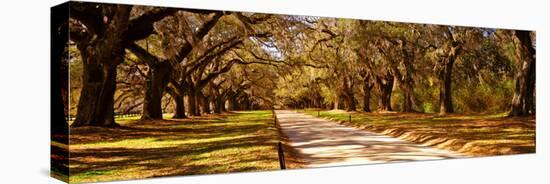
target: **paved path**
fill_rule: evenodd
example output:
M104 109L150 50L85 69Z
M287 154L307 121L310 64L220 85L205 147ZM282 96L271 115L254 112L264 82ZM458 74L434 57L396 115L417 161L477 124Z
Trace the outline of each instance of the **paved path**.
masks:
M334 122L308 115L287 110L276 110L275 112L283 133L290 139L290 146L294 147L301 155L302 159L309 164L305 167L317 167L347 165L383 163L405 161L428 160L463 157L460 154L420 145L383 135L351 127L344 126Z

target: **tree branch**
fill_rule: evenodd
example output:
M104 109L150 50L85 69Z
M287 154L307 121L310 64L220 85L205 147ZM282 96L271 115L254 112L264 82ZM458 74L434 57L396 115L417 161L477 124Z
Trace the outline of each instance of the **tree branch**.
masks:
M160 62L160 59L157 57L151 54L140 46L135 43L130 43L126 48L139 58L150 66L153 66Z
M157 8L145 13L139 17L131 20L128 27L128 35L127 39L128 43L130 43L146 38L153 33L154 29L153 27L154 23L161 20L170 15L174 14L178 10L175 8Z
M83 24L84 24L90 33L99 35L103 34L104 28L102 20L101 22L103 15L102 17L101 9L94 6L90 3L86 2L73 2L72 4L71 2L70 18L77 20Z

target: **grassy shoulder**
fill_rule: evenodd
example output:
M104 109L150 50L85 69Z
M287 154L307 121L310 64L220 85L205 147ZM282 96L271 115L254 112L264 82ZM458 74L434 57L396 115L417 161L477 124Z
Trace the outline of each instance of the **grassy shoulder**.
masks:
M535 133L536 125L534 116L526 117L508 118L503 114L481 115L467 115L455 114L444 116L440 116L436 114L408 113L373 113L334 111L319 111L311 109L301 111L301 112L323 118L334 120L352 126L404 139L413 142L459 152L474 156L504 155L511 154L534 153L536 149ZM350 114L352 122L349 122Z
M275 170L279 169L278 157L276 147L279 137L277 130L273 122L271 111L243 111L229 114L207 116L177 120L147 121L129 121L121 123L122 128L101 128L87 127L71 129L70 144L70 182L90 182L147 178L165 176L207 174L252 171Z

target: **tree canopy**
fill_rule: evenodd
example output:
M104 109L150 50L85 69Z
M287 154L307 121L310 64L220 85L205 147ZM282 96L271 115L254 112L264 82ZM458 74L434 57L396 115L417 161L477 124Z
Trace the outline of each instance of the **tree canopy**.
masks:
M173 113L173 119L227 111L248 109L303 108L341 109L349 111L391 111L437 113L489 113L508 112L512 116L535 114L535 33L530 31L361 20L333 18L170 8L73 2L69 22L70 38L68 42L70 77L70 104L78 104L67 108L66 115L76 118L72 126L117 126L114 118L117 114L140 113L143 120L162 119L164 113Z

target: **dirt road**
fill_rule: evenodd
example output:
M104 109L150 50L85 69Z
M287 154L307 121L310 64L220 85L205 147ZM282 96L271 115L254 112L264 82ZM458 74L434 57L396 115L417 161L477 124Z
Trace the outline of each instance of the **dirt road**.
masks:
M395 138L359 129L342 125L338 123L308 115L288 110L275 110L282 131L289 139L290 145L297 150L300 154L301 159L307 163L307 167L316 167L380 163L384 163L406 161L429 160L451 158L459 158L465 156L455 153L420 145Z

